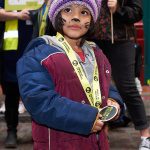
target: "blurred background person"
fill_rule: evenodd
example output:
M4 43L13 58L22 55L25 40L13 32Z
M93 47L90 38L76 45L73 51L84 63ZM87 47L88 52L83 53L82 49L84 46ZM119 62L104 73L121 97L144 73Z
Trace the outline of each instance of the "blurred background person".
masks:
M142 7L141 0L103 0L102 5L100 16L97 26L97 34L94 41L97 43L109 60L112 68L112 73L113 79L118 90L127 107L130 114L133 122L136 129L140 131L141 139L141 144L139 148L141 150L150 150L150 141L149 126L147 120L144 105L142 99L137 89L135 82L135 56L134 37L133 32L134 34L134 23L139 21L142 19L143 13ZM111 23L113 20L113 31L112 29ZM149 145L145 145L146 142ZM112 18L111 16L112 13Z
M1 84L3 92L5 95L5 118L7 126L7 136L5 142L5 147L9 148L13 148L17 147L17 135L18 115L18 108L20 96L19 92L17 79L16 76L16 63L22 54L24 50L31 38L32 32L32 27L31 25L27 25L25 20L29 20L29 13L27 10L23 10L18 12L10 12L5 10L5 5L3 0L0 0L0 10L1 38L1 59L2 63L1 80Z
M30 18L32 22L33 26L33 33L32 38L35 38L39 36L45 35L49 35L53 36L56 35L56 32L52 25L52 24L49 19L48 16L48 12L49 8L48 10L50 4L50 0L44 0L44 3L43 4L39 9L35 10L30 10L29 12Z

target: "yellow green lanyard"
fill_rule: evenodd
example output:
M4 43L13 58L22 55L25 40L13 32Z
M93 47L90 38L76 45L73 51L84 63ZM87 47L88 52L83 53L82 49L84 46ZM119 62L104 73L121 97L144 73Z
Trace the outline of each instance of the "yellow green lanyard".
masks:
M97 63L95 58L94 61L95 59L94 64L94 69L92 87L91 86L89 82L86 77L82 67L79 62L76 56L74 51L69 44L65 39L60 33L57 33L56 37L59 42L62 46L66 53L66 54L68 57L78 77L82 86L87 97L92 107L93 106L99 108L102 102L101 99L101 95L99 79L99 75ZM95 56L94 53L93 51L93 56Z
M40 23L39 36L41 36L45 34L45 33L47 22L46 23L47 17L47 16L49 8L48 4L47 3L45 11L43 17L42 14L42 9L40 13L40 17L39 21L40 19Z

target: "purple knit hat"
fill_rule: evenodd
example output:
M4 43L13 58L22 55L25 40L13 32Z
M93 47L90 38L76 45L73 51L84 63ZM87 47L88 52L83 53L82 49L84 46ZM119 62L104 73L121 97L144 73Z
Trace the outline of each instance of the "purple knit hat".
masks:
M91 13L92 16L95 23L97 19L98 18L101 6L101 1L103 0L50 0L51 2L49 10L49 17L54 27L55 27L55 19L57 15L61 10L70 5L75 4L83 5L88 8Z

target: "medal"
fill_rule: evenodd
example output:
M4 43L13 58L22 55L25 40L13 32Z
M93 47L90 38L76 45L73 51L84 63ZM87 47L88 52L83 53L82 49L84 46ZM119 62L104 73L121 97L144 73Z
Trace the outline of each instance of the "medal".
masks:
M101 121L106 122L111 121L115 116L116 118L116 116L118 112L118 111L117 107L116 107L112 105L110 106L106 106L101 109L100 109L99 113L100 113L102 117L100 119Z

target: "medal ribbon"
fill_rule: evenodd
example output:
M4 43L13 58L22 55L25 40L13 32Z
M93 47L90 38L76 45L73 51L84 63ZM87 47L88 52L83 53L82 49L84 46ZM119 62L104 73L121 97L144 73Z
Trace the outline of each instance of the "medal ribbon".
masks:
M101 95L99 79L98 67L97 65L96 58L93 60L95 60L94 63L94 67L93 80L92 85L93 83L93 89L91 86L89 82L86 77L82 67L77 59L77 58L74 51L67 41L65 39L60 33L57 33L56 37L58 41L61 45L65 51L78 77L82 86L87 97L90 103L90 105L95 107L100 108L101 102L102 102L101 99ZM95 56L94 54L93 56Z

